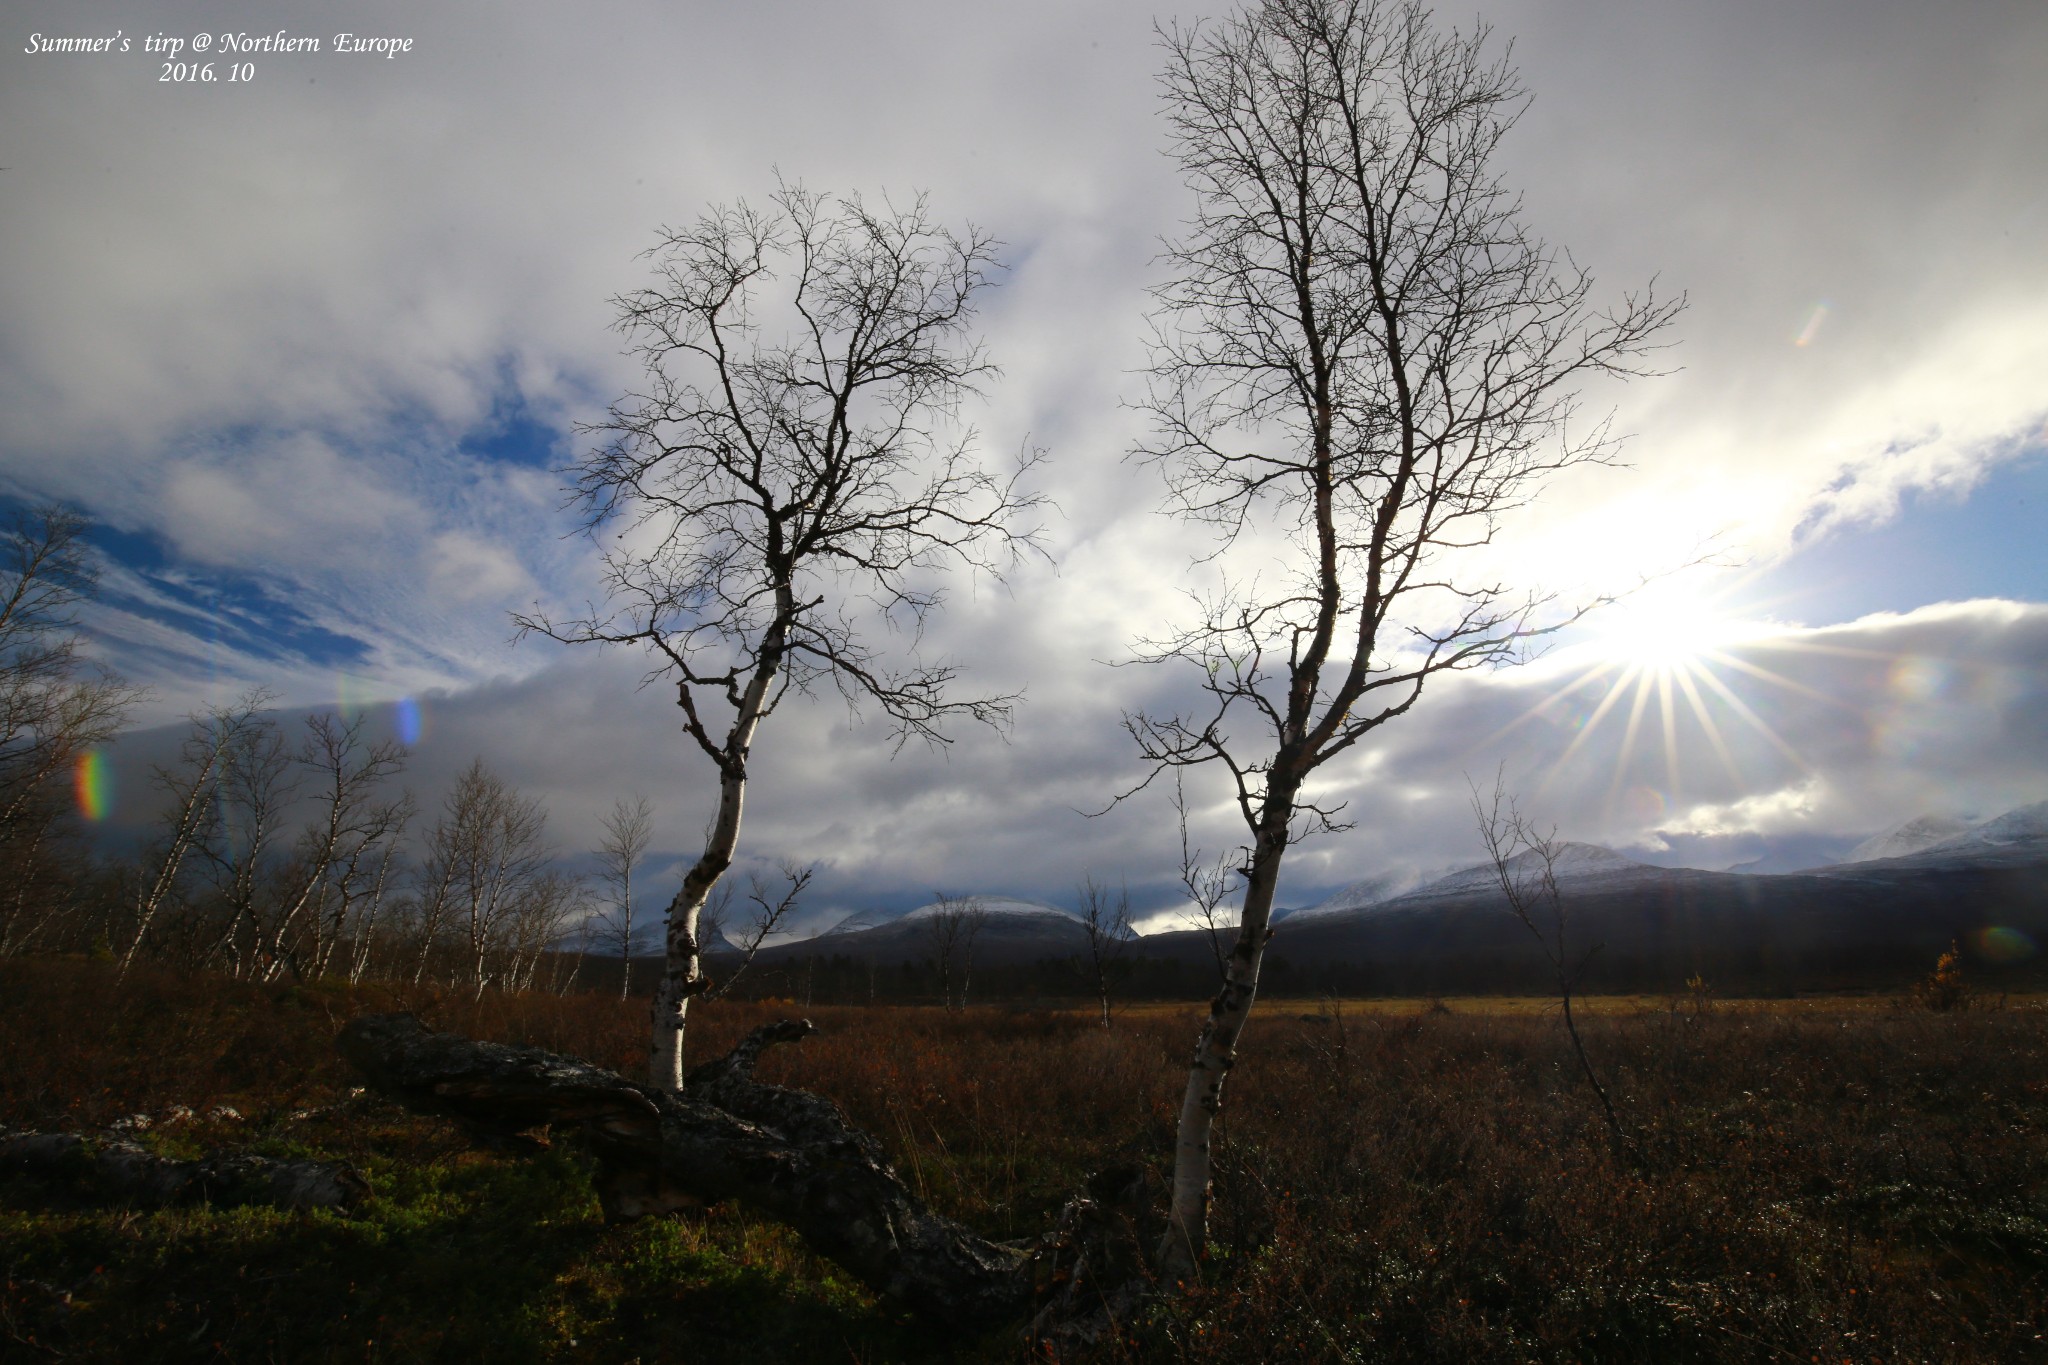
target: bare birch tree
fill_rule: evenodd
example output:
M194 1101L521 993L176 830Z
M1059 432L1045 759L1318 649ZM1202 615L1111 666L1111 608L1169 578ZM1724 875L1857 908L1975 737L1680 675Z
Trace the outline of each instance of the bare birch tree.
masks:
M1111 995L1123 975L1126 954L1132 934L1128 891L1121 887L1113 899L1107 888L1096 885L1090 875L1080 889L1080 912L1086 943L1085 956L1077 964L1099 1000L1101 1026L1107 1030L1112 1024Z
M309 716L298 762L311 778L316 814L300 834L298 859L301 875L291 890L292 902L283 908L279 919L292 924L304 917L307 946L302 959L294 957L295 969L316 979L327 974L337 948L351 935L351 916L374 917L381 900L383 867L412 813L410 793L391 799L378 799L384 782L401 771L408 755L405 746L395 740L367 742L362 716L350 721L325 712ZM286 948L281 941L272 951L281 956Z
M1180 712L1132 715L1127 723L1154 772L1211 762L1223 768L1247 832L1238 934L1191 1062L1177 1133L1169 1226L1158 1256L1168 1278L1192 1278L1205 1239L1211 1132L1254 996L1284 853L1305 835L1340 827L1339 811L1309 787L1314 772L1411 707L1434 676L1511 661L1539 625L1536 599L1460 566L1459 552L1490 542L1500 516L1532 499L1547 473L1612 456L1607 426L1572 421L1583 381L1634 374L1679 306L1648 292L1596 309L1589 275L1532 233L1490 162L1527 102L1507 61L1488 55L1488 32L1441 33L1418 0L1263 0L1222 23L1166 30L1166 93L1175 154L1198 201L1185 231L1166 248L1148 402L1156 434L1139 452L1163 468L1173 510L1218 534L1217 557L1237 542L1284 559L1284 580L1235 579L1202 600L1199 623L1147 646L1142 657L1189 666L1204 700Z
M1603 945L1595 944L1575 956L1568 936L1569 918L1557 875L1557 865L1564 848L1553 829L1544 832L1520 811L1499 775L1489 801L1483 801L1475 787L1472 791L1472 809L1487 857L1510 911L1536 940L1551 968L1566 1031L1582 1074L1600 1104L1611 1138L1623 1155L1633 1161L1640 1157L1587 1053L1574 1016L1572 1002L1583 974Z
M20 512L0 526L0 886L0 958L16 954L61 931L75 900L61 867L77 837L62 780L90 747L110 739L139 693L84 658L76 613L96 588L81 517L56 507Z
M602 822L606 834L597 852L601 882L605 890L603 910L599 913L600 940L605 946L616 946L622 969L621 1000L629 999L635 930L632 880L650 842L652 806L643 795L630 800L619 798Z
M407 751L397 741L368 742L362 718L347 722L327 712L306 716L304 739L292 749L279 722L260 713L269 696L259 690L204 724L222 736L216 753L198 732L186 749L195 788L211 782L210 813L193 847L211 874L213 929L201 965L222 962L236 975L263 981L322 975L353 911L362 911L364 884L410 816L410 798L380 799L382 786L403 767ZM312 814L291 840L290 819L310 803Z
M552 911L569 893L550 881L551 851L545 840L547 813L538 799L521 793L478 759L465 770L446 799L442 816L430 832L421 876L416 928L421 940L413 980L422 979L437 947L453 958L451 976L463 980L480 996L490 985L512 986L534 954L560 931L536 933L534 923L556 924Z
M411 795L385 798L382 787L403 765L407 751L395 741L367 742L363 723L323 713L307 716L302 743L292 749L277 719L263 713L270 696L260 689L193 719L177 765L156 770L153 783L166 797L158 838L146 855L135 887L124 972L153 934L194 967L221 966L244 978L271 982L286 974L317 978L331 971L345 942L355 960L347 971L360 978L382 905L394 845L411 816ZM292 819L312 810L293 833Z
M877 208L784 185L766 207L715 207L688 227L664 230L654 250L656 283L618 299L619 325L646 366L646 385L620 399L591 431L604 441L576 469L575 499L592 535L605 534L605 606L571 621L524 615L518 625L561 641L646 647L659 659L652 677L674 684L682 729L717 777L717 805L704 843L667 908L666 962L654 1005L650 1073L654 1085L680 1089L688 1001L704 989L700 912L736 854L755 738L791 688L835 687L850 707L876 706L904 739L940 742L948 719L1006 723L1014 697L949 698L952 663L890 664L869 641L875 625L916 632L941 601L936 572L963 565L991 572L1033 537L1012 523L1038 501L982 467L958 418L959 401L996 373L970 330L977 297L996 265L994 240L972 227L959 234L934 223L923 200Z
M176 904L195 850L202 850L213 836L220 818L219 794L228 755L241 742L245 732L258 724L263 695L250 693L234 705L191 718L191 728L183 744L179 765L153 768L152 783L167 798L160 831L137 883L129 940L121 955L119 973L125 976L159 924L160 918Z
M347 978L351 984L360 983L369 970L379 931L387 928L387 894L397 853L393 843L412 814L408 801L392 833L393 838L363 845L364 857L358 862L351 862L337 880L340 906L336 914L336 928L345 931L349 950Z
M548 978L547 989L560 995L566 970L560 965L568 955L561 950L572 926L587 917L589 909L589 889L581 880L558 869L547 869L528 879L510 899L500 939L505 961L498 978L505 990L526 991L535 988L542 959L551 958L555 968Z
M81 750L110 738L141 693L89 664L83 654L76 611L93 593L97 582L84 540L86 520L61 508L52 507L19 513L0 529L0 836L21 820L54 777L64 773Z
M211 875L219 921L200 965L209 967L224 959L233 974L270 981L283 965L269 949L287 933L283 916L270 913L284 899L275 850L297 794L298 774L279 725L260 713L271 695L256 691L240 703L248 718L236 727L221 753L214 797L215 817L197 848Z
M444 948L449 919L457 905L456 883L462 871L462 862L443 833L448 823L445 815L429 838L425 860L413 871L411 889L404 898L402 911L414 944L410 981L415 986L421 985L434 965L438 950Z
M964 941L969 929L971 898L950 896L941 892L924 918L924 933L931 952L930 960L939 980L942 1007L948 1010L956 1008L956 998L964 1004L964 991L955 994L955 973L963 955Z

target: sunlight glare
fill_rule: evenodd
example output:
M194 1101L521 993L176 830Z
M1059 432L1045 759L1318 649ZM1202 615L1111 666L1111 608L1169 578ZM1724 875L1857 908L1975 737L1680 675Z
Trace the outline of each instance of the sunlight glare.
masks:
M1591 622L1594 637L1591 646L1600 656L1615 663L1655 673L1685 671L1692 662L1744 634L1739 622L1719 613L1704 594L1674 585L1660 590L1651 588L1604 608Z

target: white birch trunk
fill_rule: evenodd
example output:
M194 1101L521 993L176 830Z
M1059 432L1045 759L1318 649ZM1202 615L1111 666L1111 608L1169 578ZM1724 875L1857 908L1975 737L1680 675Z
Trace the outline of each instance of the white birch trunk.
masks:
M362 907L357 924L348 979L352 985L360 983L369 968L374 936L377 929L388 875L393 859L393 852L388 845L382 849L377 870L368 895L368 904Z
M746 783L746 765L752 741L767 710L770 691L778 673L793 601L786 585L777 590L781 613L745 690L721 757L720 802L702 854L686 875L668 913L664 970L653 1001L649 1077L655 1087L680 1093L685 1082L684 1041L690 1000L710 986L703 972L700 932L702 911L718 881L731 864L740 831Z
M124 978L138 953L157 914L173 889L184 859L197 840L207 819L216 775L226 739L217 735L183 797L166 852L154 878L137 896L135 933L119 963L118 976Z
M419 897L418 906L420 920L418 927L419 946L410 983L417 988L424 979L431 960L432 953L443 924L445 911L446 879L445 874L440 882L430 887Z
M685 1036L690 1000L708 988L699 936L702 911L718 881L729 866L736 848L744 800L745 778L729 774L721 780L719 806L705 849L686 876L668 911L664 969L653 998L649 1080L657 1088L681 1092L685 1073Z
M1192 1060L1177 1127L1168 1226L1157 1253L1160 1276L1167 1281L1195 1283L1204 1246L1212 1165L1211 1139L1215 1121L1222 1111L1225 1080L1236 1059L1237 1044L1254 1003L1265 946L1270 938L1270 914L1292 811L1291 799L1269 799L1249 873L1237 941L1225 963L1224 979L1199 1036Z

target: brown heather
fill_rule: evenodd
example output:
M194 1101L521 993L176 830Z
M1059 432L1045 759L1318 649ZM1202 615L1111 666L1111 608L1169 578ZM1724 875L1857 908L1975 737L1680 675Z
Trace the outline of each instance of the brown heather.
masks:
M1581 1027L1640 1155L1616 1152L1554 1016L1537 1002L1261 1003L1224 1121L1205 1284L1131 1324L1095 1358L1184 1361L2000 1361L2048 1357L2048 1017L2035 1002L1940 1014L1907 998L1786 1002L1596 1001ZM355 1160L368 1171L379 1198L351 1220L276 1214L256 1251L250 1212L109 1214L7 1180L0 1232L9 1265L0 1358L144 1359L1003 1360L1025 1355L1004 1331L966 1345L893 1318L777 1231L728 1210L694 1222L604 1229L574 1153L476 1153L445 1125L343 1097L353 1083L330 1044L338 1024L362 1010L413 1008L435 1026L573 1053L638 1075L646 1004L590 995L432 996L139 976L118 996L104 967L48 960L0 964L0 1122L92 1128L129 1112L229 1103L246 1113L244 1140ZM770 1055L764 1075L831 1095L888 1144L905 1178L938 1207L1000 1237L1031 1235L1092 1168L1137 1161L1162 1174L1196 1006L1133 1008L1105 1032L1087 1010L817 1007L818 1037ZM700 1058L789 1007L729 1001L706 1010L690 1037ZM228 1141L230 1125L153 1130L150 1142Z

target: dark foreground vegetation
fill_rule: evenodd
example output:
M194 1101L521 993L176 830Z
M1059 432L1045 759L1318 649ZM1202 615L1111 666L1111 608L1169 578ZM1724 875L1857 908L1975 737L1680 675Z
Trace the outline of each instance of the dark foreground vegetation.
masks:
M1611 1142L1554 1018L1538 1004L1385 1002L1347 1006L1269 1002L1224 1122L1205 1284L1152 1309L1094 1352L1102 1360L2010 1360L2041 1357L2048 1292L2048 1016L2032 1001L1936 1012L1921 998L1713 1004L1700 999L1608 1003L1580 1025L1634 1141L1633 1154ZM727 1209L608 1227L575 1144L493 1149L359 1091L332 1039L355 1013L412 1007L434 1027L574 1054L631 1073L644 1057L644 1004L591 994L396 993L132 973L120 991L106 965L49 959L0 963L0 1124L87 1132L184 1104L196 1117L146 1128L137 1140L169 1157L224 1147L352 1162L374 1193L353 1212L111 1207L78 1187L0 1176L0 1358L99 1360L1005 1360L1026 1356L1012 1323L967 1341L888 1310L783 1230ZM765 1055L763 1076L828 1095L886 1143L905 1180L935 1207L997 1238L1033 1236L1094 1169L1163 1159L1190 1007L1132 1009L1105 1031L1085 1012L824 1006L816 1037ZM692 1049L708 1057L787 1006L731 1001L704 1013Z

